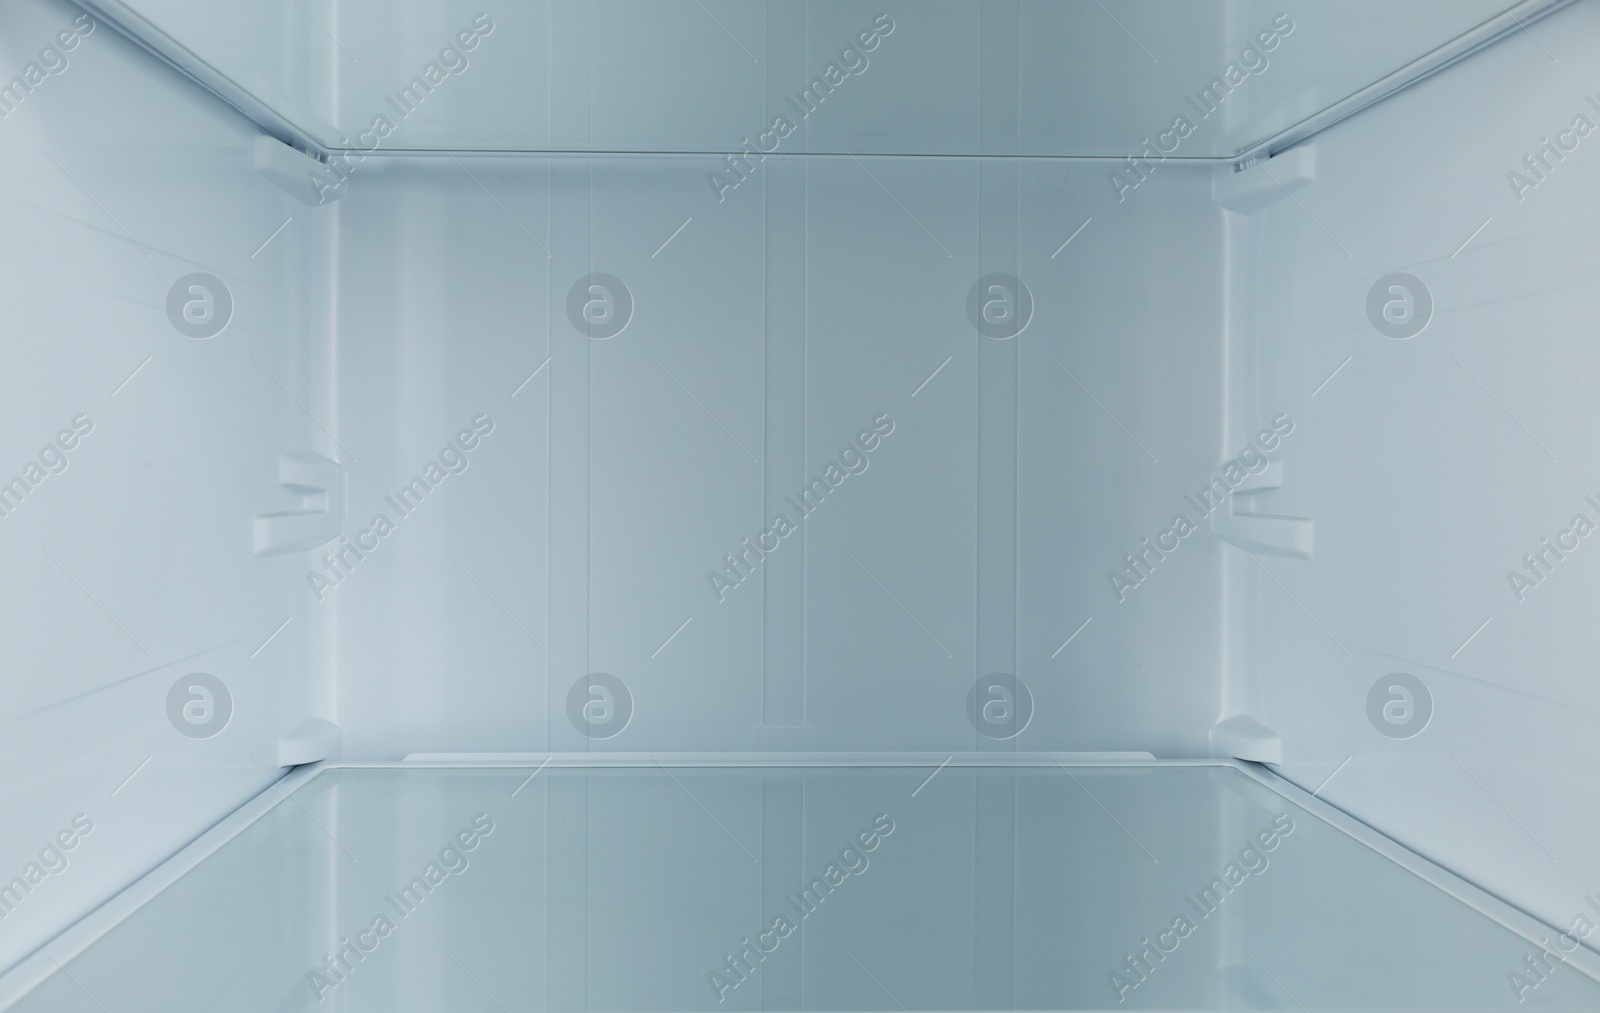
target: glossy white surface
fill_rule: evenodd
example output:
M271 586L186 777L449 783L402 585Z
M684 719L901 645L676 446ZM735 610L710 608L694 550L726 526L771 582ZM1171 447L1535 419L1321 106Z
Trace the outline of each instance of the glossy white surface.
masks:
M46 51L80 12L53 0L0 5L0 223L6 369L0 372L0 480L28 487L0 528L0 887L38 876L0 924L0 968L11 965L255 795L291 756L393 759L421 751L1147 750L1164 758L1270 754L1295 781L1554 926L1569 926L1600 887L1593 753L1597 699L1588 552L1571 544L1531 589L1507 582L1581 513L1600 524L1590 391L1595 139L1536 172L1531 151L1600 113L1600 0L1583 0L1255 169L1170 163L1120 195L1109 162L927 155L1126 149L1250 28L1288 10L1298 26L1234 104L1240 130L1196 134L1213 154L1329 100L1496 12L1481 4L1104 5L1160 57L1151 61L1109 20L1098 4L899 4L871 68L807 122L806 142L730 181L720 155L374 157L349 163L345 197L309 208L294 168L262 176L254 127L103 26L54 63ZM516 7L401 129L421 142L727 149L858 7L639 3ZM309 3L207 13L202 42L256 60L254 82L281 81L284 113L342 120L395 87L359 75L409 67L478 8ZM332 864L296 845L233 865L309 883L307 896L276 895L227 955L286 954L338 889ZM815 512L732 588L708 580L781 512L879 417L894 424ZM1402 341L1380 333L1368 299L1394 271L1422 278L1434 304L1427 328ZM168 315L169 293L200 271L227 285L234 306L224 332L196 340ZM1285 420L1250 494L1201 519L1191 498L1277 419ZM169 708L199 671L226 687L232 718L209 739ZM574 319L599 271L627 285L626 329L597 341ZM974 320L1001 272L1030 286L1029 326L1008 337ZM1240 952L1282 944L1300 909L1287 903L1239 928ZM1420 957L1473 975L1492 962L1472 938ZM365 538L379 512L395 525L357 561L329 564L334 537ZM1395 966L1355 951L1311 970L1342 981ZM42 449L81 413L95 425L61 464ZM93 822L57 875L45 850L80 817ZM438 484L415 511L390 500L431 466ZM1018 696L974 684L997 675L1027 687L1028 720L1010 728ZM1393 927L1386 909L1343 919L1352 936ZM761 77L715 20L758 40ZM985 934L984 968L1027 945ZM1409 701L1373 686L1397 671L1415 680ZM1189 798L1159 831L1190 839ZM1432 709L1411 738L1390 737L1422 701ZM347 57L316 23L372 48ZM1195 529L1156 555L1178 515ZM311 170L285 147L273 164Z
M1108 592L1103 572L1161 528L1214 465L1222 412L1220 212L1209 200L1210 173L1174 166L1119 206L1096 166L922 159L772 161L719 205L705 183L706 164L686 159L428 159L365 162L335 213L346 238L339 267L337 431L362 462L350 471L349 525L364 525L468 420L486 412L497 425L473 457L316 608L336 616L337 715L353 755L389 758L435 750L947 749L1146 749L1165 755L1202 755L1218 703L1220 545L1194 538L1126 605ZM1035 293L1032 323L1015 341L975 333L964 302L982 274L1015 272ZM579 278L608 271L632 291L633 319L618 337L592 342L571 324L565 300ZM1021 677L1038 715L1013 739L980 736L965 709L973 683L993 671ZM570 688L596 670L619 678L634 698L632 721L614 737L591 741L568 717ZM807 520L790 501L880 415L895 427ZM742 584L714 590L708 576L783 513L799 524Z
M291 1011L820 1009L1517 1009L1502 980L1530 944L1235 768L1131 766L788 768L627 767L598 770L532 764L502 769L331 769L310 780L73 960L13 1010L172 1010ZM1600 1003L1600 984L1565 966L1541 985L1541 1008L1576 1010ZM1135 974L1126 959L1149 939L1166 949ZM729 971L728 956L748 939L766 951ZM349 940L342 965L324 960Z
M1252 218L1229 223L1236 258L1234 387L1258 412L1282 403L1305 413L1305 427L1284 450L1285 485L1259 509L1315 518L1319 546L1312 560L1260 558L1271 579L1238 554L1226 564L1236 600L1232 688L1260 718L1285 735L1285 773L1311 789L1330 777L1321 796L1554 924L1569 925L1600 881L1600 787L1591 761L1600 702L1593 617L1600 608L1600 557L1570 531L1577 513L1600 520L1600 464L1592 383L1600 362L1589 334L1596 297L1595 199L1600 193L1600 148L1590 136L1519 200L1508 172L1535 179L1523 159L1583 115L1600 124L1594 54L1600 50L1600 5L1583 2L1316 139L1317 183ZM1426 330L1404 341L1380 335L1367 320L1365 301L1377 279L1406 271L1427 285L1436 309ZM1420 679L1433 706L1432 721L1413 738L1385 738L1368 719L1365 700L1374 682L1398 671ZM1540 566L1550 576L1519 593L1508 578L1563 531L1577 548Z
M304 395L319 287L304 272L319 261L320 229L308 221L256 252L296 205L250 172L252 128L102 25L43 57L82 13L71 4L27 0L0 8L0 81L43 61L59 68L27 92L10 85L0 119L0 289L5 353L0 378L0 482L23 481L21 498L8 484L0 540L0 882L9 885L81 814L94 827L22 901L0 904L0 964L7 967L277 778L276 737L310 706L303 569L293 556L257 557L251 553L251 517L295 504L276 481L280 452L321 448L320 435L278 382ZM180 277L210 271L230 287L238 312L222 335L200 341L177 332L165 311L168 294ZM230 686L235 710L223 735L202 740L179 734L166 713L171 687L199 671ZM85 433L59 437L81 415Z

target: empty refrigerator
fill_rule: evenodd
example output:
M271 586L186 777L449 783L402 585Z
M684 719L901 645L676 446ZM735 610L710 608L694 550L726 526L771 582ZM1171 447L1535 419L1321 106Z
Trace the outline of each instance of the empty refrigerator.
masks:
M1587 431L1589 206L1600 9L1594 2L1209 2L553 0L505 5L256 2L221 14L183 0L13 0L0 13L7 334L0 469L7 671L0 725L0 1006L21 1010L1289 1009L1594 1008L1600 1001L1588 606L1597 603L1582 543L1600 518Z

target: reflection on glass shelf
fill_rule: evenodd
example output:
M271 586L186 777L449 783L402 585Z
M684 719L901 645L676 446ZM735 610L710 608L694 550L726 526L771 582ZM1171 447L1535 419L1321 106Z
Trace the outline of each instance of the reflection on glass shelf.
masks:
M891 768L326 769L88 948L15 1008L26 1013L341 1010L347 1011L1006 1010L1077 1009L1514 1009L1519 1004L1507 981L1534 945L1232 767L1113 767ZM1542 1009L1600 1009L1600 984L1563 965L1537 987Z
M1008 5L971 0L884 0L870 7L844 0L530 0L486 12L476 0L440 0L397 8L392 0L346 0L337 4L277 0L239 6L238 16L220 20L200 0L97 0L112 16L164 37L197 63L271 108L315 142L330 149L770 153L1129 156L1153 144L1166 157L1232 158L1506 12L1511 0L1376 0L1174 3L1169 0L1022 0Z

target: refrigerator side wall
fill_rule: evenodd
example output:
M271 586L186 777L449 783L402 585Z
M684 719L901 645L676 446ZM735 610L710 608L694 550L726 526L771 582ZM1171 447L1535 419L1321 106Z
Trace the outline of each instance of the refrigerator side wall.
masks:
M1250 632L1247 679L1252 713L1285 737L1285 774L1409 846L1563 928L1595 912L1587 898L1600 889L1600 811L1593 759L1600 684L1595 681L1595 615L1600 609L1600 553L1587 535L1600 520L1600 467L1593 386L1600 362L1593 340L1596 197L1600 194L1600 6L1579 3L1315 139L1316 183L1250 218L1238 261L1251 297L1240 331L1257 380L1249 399L1303 413L1303 427L1283 453L1284 485L1260 509L1313 518L1316 546L1312 560L1262 558L1271 580L1246 561L1238 568Z
M0 518L1 766L7 771L0 807L0 965L9 965L242 803L278 775L277 739L306 711L306 608L295 556L254 553L256 515L317 509L315 493L279 486L282 454L340 456L304 414L311 286L298 274L321 241L296 204L251 170L254 129L108 28L65 3L22 0L0 11L0 164L6 184L0 203L0 285L7 316L6 368L0 379Z

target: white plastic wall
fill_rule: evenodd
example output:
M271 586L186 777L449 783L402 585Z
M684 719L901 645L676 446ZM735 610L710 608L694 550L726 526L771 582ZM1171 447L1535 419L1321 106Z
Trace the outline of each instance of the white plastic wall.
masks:
M1586 201L1600 177L1583 144L1519 198L1505 175L1582 113L1600 125L1587 74L1600 12L1582 3L1314 140L1315 182L1249 216L1222 211L1213 167L1166 165L1120 201L1101 163L902 157L773 158L718 200L709 157L367 158L339 202L307 209L254 171L254 127L104 27L96 29L1 118L0 285L12 323L0 407L0 477L27 486L0 525L5 707L0 716L0 884L23 875L60 833L74 849L5 914L0 967L11 963L270 782L284 733L312 714L342 726L345 757L386 760L419 751L1116 749L1205 756L1217 717L1246 712L1283 738L1286 774L1443 864L1563 926L1595 888L1593 783L1583 771L1593 712L1581 546L1520 596L1505 575L1583 514L1600 524L1584 431ZM1280 414L1296 424L1279 451L1286 485L1256 505L1315 522L1313 557L1248 557L1201 528L1120 589L1107 578L1170 528L1190 496ZM1015 150L1028 135L1019 65L967 66L973 151ZM735 587L708 580L795 499L875 423L876 448ZM54 0L15 0L0 15L0 82L20 74L80 13ZM1368 290L1393 271L1421 277L1435 301L1429 328L1405 341L1381 335L1368 320ZM261 554L261 516L321 509L362 552ZM263 20L261 67L313 80L338 61L306 25ZM1014 738L985 736L967 712L975 683L998 672L1027 686L1032 718ZM1020 335L986 337L969 317L968 296L996 272L1027 284L1033 310ZM233 305L225 331L197 340L171 320L168 293L196 272L225 284ZM1368 715L1374 684L1398 671L1420 679L1434 714L1413 738ZM201 739L168 709L200 671L220 679L233 713L225 733ZM590 138L608 81L570 73L548 136ZM598 285L629 300L624 330L596 341L573 318ZM763 52L768 104L810 73L808 54ZM283 487L284 454L337 460L324 492ZM614 726L573 719L595 673L607 673ZM95 425L59 458L40 449L79 416ZM1016 40L1023 6L985 15L981 29ZM414 511L392 501L418 476L427 490ZM1248 36L1258 19L1250 6L1219 37ZM1340 96L1288 91L1309 112Z
M1578 116L1600 126L1594 55L1600 43L1600 5L1580 3L1314 139L1316 182L1255 215L1230 221L1232 383L1248 418L1286 406L1302 424L1283 450L1285 487L1259 508L1314 519L1316 548L1311 560L1259 557L1271 580L1235 551L1227 566L1242 620L1232 631L1229 668L1252 713L1284 736L1284 773L1404 843L1563 928L1592 910L1584 898L1600 885L1594 842L1600 826L1592 759L1600 691L1594 676L1594 615L1600 608L1600 555L1573 531L1578 514L1600 523L1596 417L1591 387L1600 361L1591 341L1600 140L1571 132ZM1407 340L1384 336L1368 320L1367 297L1379 279L1397 271L1416 277L1432 296L1427 328ZM1559 538L1578 547L1540 565L1538 586L1515 588L1508 576ZM1579 144L1548 172L1523 163L1548 140ZM1384 683L1394 672L1420 680L1411 711ZM1368 696L1395 703L1389 718L1368 719Z
M318 224L299 217L263 248L262 243L292 212L288 199L250 170L252 127L103 25L61 42L82 12L52 0L17 0L0 11L0 80L28 74L28 64L58 68L8 100L1 123L0 298L6 308L6 368L0 376L0 476L8 485L0 531L0 637L6 662L0 676L0 881L13 891L0 902L0 965L9 965L277 778L276 738L309 707L305 653L308 606L298 562L292 556L258 557L251 552L253 515L293 508L298 500L276 485L281 452L326 449L294 398L307 402L307 349L314 335ZM228 328L210 340L187 337L168 319L169 290L196 271L222 281L235 303ZM169 693L200 706L186 686L197 671L219 679L233 708L224 734L196 739L168 718Z
M162 52L186 70L203 76L206 80L251 95L326 144L338 143L338 132L328 124L335 118L337 61L352 59L348 50L341 52L336 36L340 26L335 4L327 0L237 3L230 6L226 17L218 17L214 7L199 0L89 0L84 5L119 23L149 43L163 45ZM179 49L165 47L170 41Z
M1221 212L1209 201L1210 172L1172 167L1119 207L1100 167L929 159L771 160L719 205L704 182L710 159L437 159L364 163L339 205L338 432L362 463L351 470L350 529L386 513L397 527L319 604L339 629L333 678L351 755L385 757L438 750L1140 749L1201 756L1219 704L1221 558L1215 543L1195 538L1124 605L1104 576L1157 531L1221 459ZM739 585L714 590L708 575L796 506L789 503L874 420L894 431ZM1010 341L981 336L967 319L967 291L996 270L1022 277L1035 298L1031 323ZM968 690L994 672L1020 676L1034 697L1034 721L1013 740L981 737L967 717ZM568 318L568 291L592 271L621 278L634 303L627 329L606 341L586 338ZM571 687L592 672L611 673L627 687L635 712L622 733L591 740L568 717ZM387 501L480 414L496 428L407 518Z

